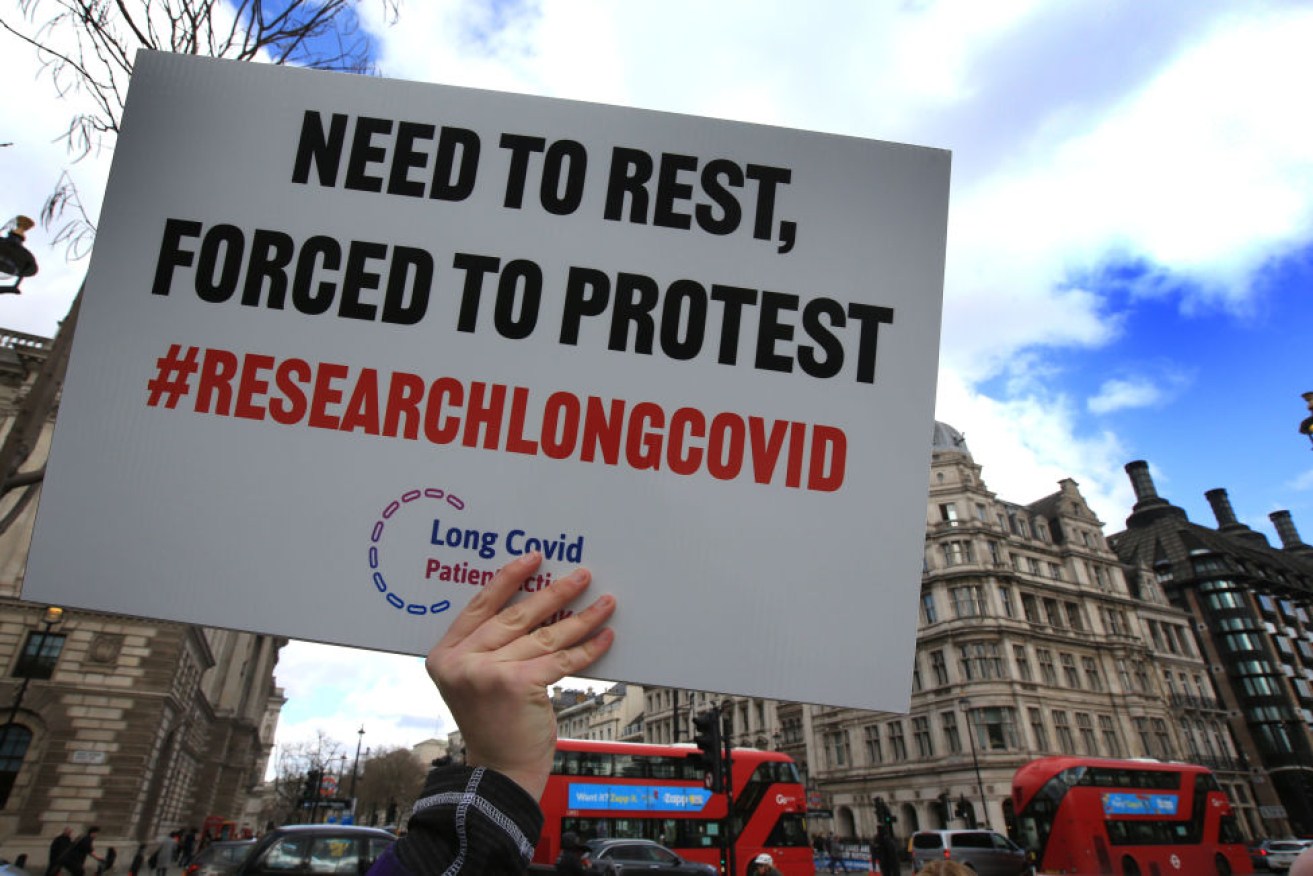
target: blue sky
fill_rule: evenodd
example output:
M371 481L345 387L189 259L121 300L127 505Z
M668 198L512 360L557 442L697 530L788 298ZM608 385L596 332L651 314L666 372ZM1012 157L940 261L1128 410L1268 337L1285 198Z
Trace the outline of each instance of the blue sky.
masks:
M718 2L565 0L495 3L434 0L403 4L398 24L388 25L373 1L360 6L384 75L772 124L952 149L953 177L937 416L964 431L989 486L1006 500L1032 502L1073 476L1111 533L1120 529L1133 501L1123 464L1148 459L1161 493L1204 524L1214 521L1203 492L1225 486L1240 519L1274 539L1267 513L1288 508L1306 540L1313 541L1313 451L1296 430L1313 377L1307 363L1313 302L1313 114L1302 111L1313 76L1313 7L1295 2L1201 4L1188 0L1086 2L931 0L833 2L809 7L782 0ZM365 714L366 745L411 743L452 729L415 660L294 644L285 650L278 674L290 697L279 738L305 738L320 728L349 743ZM71 171L94 215L111 149L73 165L54 141L71 113L25 51L8 42L0 60L11 87L1 157L9 212L35 212L62 170ZM44 267L19 300L0 301L0 326L49 334L66 308L86 263L68 264L44 233L29 238ZM4 16L16 15L17 0L0 0Z

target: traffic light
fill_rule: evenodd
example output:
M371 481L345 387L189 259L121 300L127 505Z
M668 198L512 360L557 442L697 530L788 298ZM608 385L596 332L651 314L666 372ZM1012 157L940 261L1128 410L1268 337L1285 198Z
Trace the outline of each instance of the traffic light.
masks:
M882 797L874 797L874 804L878 823L892 829L892 825L897 821L897 817L893 815L891 810Z
M694 742L699 749L699 753L692 756L696 763L704 770L706 787L714 793L721 793L724 788L722 741L719 710L711 709L694 716Z
M318 769L311 769L307 771L302 792L302 799L308 802L318 799L322 777L322 770Z

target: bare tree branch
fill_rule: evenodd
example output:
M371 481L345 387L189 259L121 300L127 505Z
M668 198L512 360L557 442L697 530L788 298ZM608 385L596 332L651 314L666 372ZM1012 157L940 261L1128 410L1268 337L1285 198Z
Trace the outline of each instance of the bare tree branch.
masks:
M375 73L370 42L359 26L358 15L361 3L379 2L389 23L396 20L400 0L285 0L272 4L253 0L18 0L19 15L0 13L0 37L5 34L35 51L36 60L61 97L82 93L91 99L91 109L73 114L65 138L71 152L80 159L118 133L128 83L137 50L146 49L359 73ZM68 180L63 179L42 213L52 221L77 200ZM84 221L77 230L63 229L58 234L81 255L94 230Z

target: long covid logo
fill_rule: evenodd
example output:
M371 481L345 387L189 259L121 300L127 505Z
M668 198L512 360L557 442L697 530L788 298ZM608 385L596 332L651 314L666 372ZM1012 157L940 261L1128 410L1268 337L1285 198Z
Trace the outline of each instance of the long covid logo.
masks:
M430 602L424 599L411 599L398 591L396 575L391 583L384 575L384 542L390 526L395 530L403 519L422 516L431 518L434 504L459 511L465 509L465 502L457 496L439 488L426 487L407 490L386 505L373 525L369 538L368 561L371 583L389 606L408 615L420 617L443 613L451 607L451 603L445 599Z

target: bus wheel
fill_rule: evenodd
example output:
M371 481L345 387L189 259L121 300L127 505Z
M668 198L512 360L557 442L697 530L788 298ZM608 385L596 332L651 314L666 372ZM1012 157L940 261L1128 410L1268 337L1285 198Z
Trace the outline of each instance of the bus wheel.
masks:
M1140 870L1136 862L1130 856L1123 859L1122 872L1124 876L1140 876Z
M1215 868L1217 876L1231 876L1233 871L1227 859L1221 855L1217 855L1215 859Z

